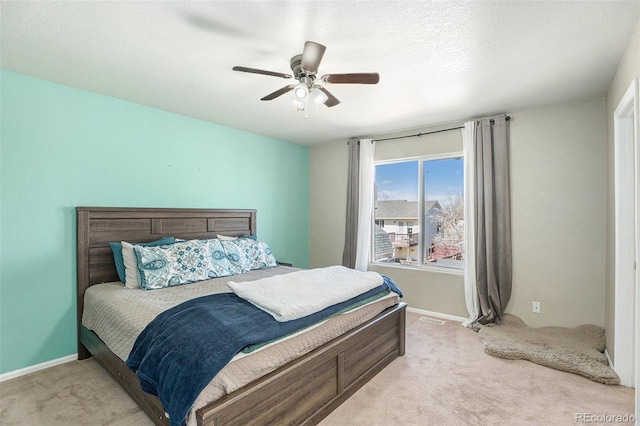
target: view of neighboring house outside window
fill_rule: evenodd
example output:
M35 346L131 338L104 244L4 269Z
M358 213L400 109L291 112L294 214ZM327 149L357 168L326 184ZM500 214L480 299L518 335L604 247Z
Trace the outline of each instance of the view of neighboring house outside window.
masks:
M464 204L463 193L464 177L463 158L459 155L452 156L427 157L405 161L383 162L377 163L375 167L376 178L375 210L374 262L390 262L405 265L419 265L463 269L464 247Z

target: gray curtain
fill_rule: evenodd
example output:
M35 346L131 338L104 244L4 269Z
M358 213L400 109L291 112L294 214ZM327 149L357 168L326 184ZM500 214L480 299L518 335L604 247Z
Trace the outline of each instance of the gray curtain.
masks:
M512 281L511 217L510 206L509 159L509 119L505 115L494 118L476 121L475 143L476 163L476 197L475 201L476 223L476 280L480 309L478 321L481 324L500 323L504 312L511 295Z
M348 142L349 153L347 197L346 215L345 238L342 265L351 268L355 268L356 263L357 243L358 216L359 194L359 175L360 161L359 140L352 140Z

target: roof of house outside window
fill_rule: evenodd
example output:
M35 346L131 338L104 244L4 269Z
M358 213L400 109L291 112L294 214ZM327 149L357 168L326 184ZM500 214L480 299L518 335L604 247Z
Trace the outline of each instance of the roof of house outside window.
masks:
M391 259L393 256L393 246L390 238L387 232L385 232L383 228L377 225L375 227L375 260L378 261L386 259Z
M383 200L375 202L375 211L374 216L376 220L393 219L413 219L418 220L419 216L419 208L418 201L396 200ZM434 200L425 201L425 212L429 212L433 207L441 208L440 204Z

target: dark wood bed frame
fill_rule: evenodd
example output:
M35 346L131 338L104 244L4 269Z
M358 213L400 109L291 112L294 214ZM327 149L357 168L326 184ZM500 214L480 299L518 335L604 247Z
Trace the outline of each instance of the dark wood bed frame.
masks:
M397 357L405 354L405 304L401 303L386 310L368 322L334 339L326 344L198 410L196 416L199 425L258 424L316 424ZM169 235L185 239L204 239L215 238L217 234L232 235L256 234L256 210L116 208L77 207L78 359L84 359L93 356L130 395L155 424L162 425L170 424L158 398L142 391L137 378L116 355L112 353L96 334L82 326L81 321L84 304L84 292L90 285L118 280L111 250L108 243L112 241L149 242Z

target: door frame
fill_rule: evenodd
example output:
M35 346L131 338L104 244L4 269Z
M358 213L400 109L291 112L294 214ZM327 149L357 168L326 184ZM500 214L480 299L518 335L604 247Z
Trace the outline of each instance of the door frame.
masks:
M640 192L638 165L640 164L640 149L638 93L638 78L634 79L619 103L614 113L615 175L615 319L614 368L620 377L622 386L636 387L639 382L639 368L636 354L640 354L638 334L640 330L640 292L637 287L640 276L637 266L638 254L640 247L638 235L639 224L638 203ZM640 393L636 391L636 415L638 412L638 398ZM629 232L632 228L636 232Z

